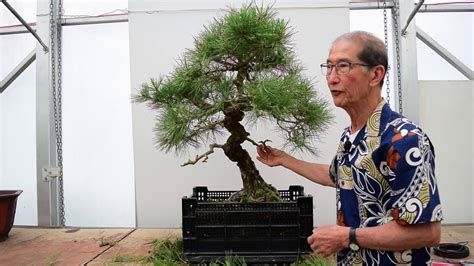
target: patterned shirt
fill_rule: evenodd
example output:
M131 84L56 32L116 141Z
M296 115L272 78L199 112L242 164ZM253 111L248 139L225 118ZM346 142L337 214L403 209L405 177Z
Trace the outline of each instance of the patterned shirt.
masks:
M360 228L378 226L393 220L400 224L415 224L442 220L442 214L439 196L434 171L435 167L434 150L429 138L421 129L401 115L391 110L389 106L382 100L371 115L366 125L359 132L352 143L345 143L349 140L350 128L346 128L341 138L337 153L330 167L330 177L336 185L337 197L337 221L339 225ZM338 253L338 265L392 265L401 264L424 265L430 263L430 248L424 248L394 252L390 251L371 250L362 248L358 251L345 249Z

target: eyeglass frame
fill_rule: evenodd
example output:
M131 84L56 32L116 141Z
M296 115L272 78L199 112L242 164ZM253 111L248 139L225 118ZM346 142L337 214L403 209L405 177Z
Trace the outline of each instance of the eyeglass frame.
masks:
M350 72L350 70L356 66L357 66L373 67L377 65L371 65L363 63L356 62L342 61L335 64L327 63L322 63L320 66L322 75L329 76L332 72L335 67L336 71L336 74L339 75L346 74ZM347 72L339 72L340 68L337 66L343 63L344 64L348 64L348 68ZM327 70L323 70L324 67ZM327 71L326 72L326 73L323 72Z

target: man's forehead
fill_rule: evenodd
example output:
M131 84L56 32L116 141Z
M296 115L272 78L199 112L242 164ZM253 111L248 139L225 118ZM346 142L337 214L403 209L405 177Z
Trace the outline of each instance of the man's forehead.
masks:
M326 61L328 62L326 63L333 63L348 62L353 62L354 60L355 59L347 58L335 58L337 59L332 58L328 58Z
M329 62L352 61L358 58L357 56L360 51L363 48L356 42L355 42L343 39L344 40L339 40L333 44L330 50L329 49L329 54L327 60Z

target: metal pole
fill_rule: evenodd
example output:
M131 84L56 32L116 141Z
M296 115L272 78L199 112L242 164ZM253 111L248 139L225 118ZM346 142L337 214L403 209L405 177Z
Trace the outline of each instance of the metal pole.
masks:
M36 153L37 175L37 195L38 225L45 227L55 227L59 226L58 200L57 178L45 178L44 173L52 172L51 166L55 166L57 162L56 143L56 138L54 122L54 115L53 100L51 95L52 81L52 62L51 57L54 49L58 46L53 43L49 43L50 47L50 53L44 53L40 52L42 48L39 43L36 43L37 47L36 66ZM50 19L56 17L50 13L50 1L37 0L37 14L50 14L50 16L37 16L37 23L36 27L38 35L47 40L55 33L51 28ZM53 3L53 9L57 6L56 0Z
M16 11L12 6L8 4L7 0L2 0L2 2L19 21L27 28L29 32L33 34L34 36L42 46L44 51L47 52L48 52L48 47L43 43L41 39L36 33L28 24Z
M0 82L0 95L17 77L27 69L36 58L36 49L34 49L22 60L16 68L9 73L5 79Z
M424 2L424 0L420 0L413 11L412 11L407 20L406 24L402 30L401 31L401 35L404 36L405 36L407 27L408 27L411 21L423 4Z
M441 45L432 38L420 28L416 26L416 36L424 43L439 55L460 72L467 78L470 80L474 80L474 73L469 66L465 65L462 61L457 58Z
M394 34L399 34L399 44L400 70L400 76L401 86L398 91L402 92L401 98L399 98L400 93L396 95L399 100L399 110L403 108L403 115L412 121L417 124L419 120L419 97L418 82L417 63L416 28L415 23L410 23L407 29L405 36L401 36L401 31L399 27L398 32L394 31ZM406 21L411 12L414 5L413 0L399 0L399 15L397 18L398 25L401 25L402 21Z
M466 4L462 5L453 5L445 4L433 5L429 5L425 4L418 12L423 13L448 12L474 12L474 6Z
M95 24L128 22L128 14L120 14L122 15L104 16L98 16L79 18L63 18L61 23L63 26L82 25ZM432 5L423 4L418 11L418 13L449 13L460 12L464 13L469 12L474 12L474 6L464 5L457 5L453 6L448 4ZM375 10L384 9L383 5L376 3L364 3L352 2L348 4L350 10ZM6 27L0 28L0 35L19 34L29 32L20 26L10 26ZM393 6L393 1L387 1L385 8L390 10ZM30 28L34 31L36 27L34 25Z

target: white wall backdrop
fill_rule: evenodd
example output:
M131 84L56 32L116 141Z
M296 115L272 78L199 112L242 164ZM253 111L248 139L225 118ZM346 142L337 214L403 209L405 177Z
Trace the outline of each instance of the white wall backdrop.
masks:
M131 114L130 79L129 68L128 23L116 23L65 27L63 31L63 143L65 201L67 226L117 227L135 227L135 208Z
M0 96L0 160L0 189L20 189L24 191L18 199L15 224L37 225L36 186L36 159L35 110L36 106L35 99L35 63L29 66ZM27 34L19 34L15 35L0 35L0 79L2 79L16 67L18 63L26 57L35 47L35 39ZM2 14L2 18L8 17Z
M474 143L472 139L474 132L474 96L473 92L474 88L473 82L431 82L427 80L467 80L464 76L418 39L417 50L418 77L420 81L420 100L427 109L420 111L420 126L431 131L430 136L434 135L437 140L432 142L437 150L436 169L446 223L474 223ZM422 13L416 15L416 25L424 31L471 69L474 69L474 13L470 12L463 13ZM453 131L446 128L455 128L459 135L453 136ZM457 138L459 142L448 142L449 138ZM421 115L426 115L422 122ZM451 154L456 154L455 158Z
M142 104L134 104L133 110L136 194L137 204L137 225L141 227L176 227L181 225L181 196L190 195L194 186L204 185L213 190L239 190L242 186L238 168L219 151L212 155L208 162L182 168L179 165L190 157L180 158L158 151L154 146L153 139L154 113ZM130 9L129 22L130 27L131 71L132 89L154 77L169 73L175 65L175 60L188 48L192 48L194 35L201 31L204 25L208 24L216 14L222 13L215 10L179 11L179 4L175 4L177 11L166 11L153 13L139 12L143 10L153 10L160 9L159 3L131 1L129 5ZM293 40L298 58L307 69L305 74L310 78L315 77L316 89L330 101L328 90L320 73L319 64L326 60L330 44L336 36L349 30L348 8L285 8L279 10L279 16L290 20L290 24L297 30ZM335 193L333 189L322 188L282 168L270 168L257 162L257 167L265 179L279 189L287 189L290 184L300 184L305 186L305 191L314 196L315 214L315 224L335 223ZM320 158L298 155L309 160L316 160L329 163L334 154L340 134L348 122L348 118L339 110L333 110L337 120L318 145L321 152ZM279 146L278 137L267 128L261 127L251 136L255 139L272 139L274 145ZM255 147L245 146L254 159L256 155ZM224 7L225 3L215 3L214 7ZM203 151L191 151L189 156L193 156ZM278 2L275 7L281 7Z
M424 131L428 134L435 148L437 181L446 223L464 223L473 221L472 211L474 202L472 186L474 173L472 169L473 162L472 153L473 143L472 139L473 133L473 116L469 116L473 109L473 96L474 81L419 81L420 93L420 123Z
M0 154L0 187L2 186L3 182L3 173L2 175L3 167L3 156L1 151ZM3 123L0 123L0 151L4 150L3 149ZM3 114L2 102L2 98L0 98L0 121L2 121ZM2 46L0 42L0 51L2 48ZM0 68L0 73L2 73L1 69Z
M95 16L103 14L108 14L108 15L121 13L128 9L128 0L67 0L63 0L63 14L66 16L70 16L74 17L81 16ZM30 0L35 1L37 0Z
M64 181L66 217L66 226L113 227L135 227L135 206L134 193L129 66L128 23L118 24L63 27L63 115ZM0 94L0 189L24 189L23 195L19 196L15 225L38 225L37 218L35 112L36 108L35 99L35 64L33 63L4 93ZM4 78L36 45L36 41L30 33L13 35L0 35L0 78ZM96 15L122 8L127 9L127 1L100 2L96 1L64 1L65 13L69 15ZM36 1L8 1L27 22L34 22L36 18ZM14 25L21 23L1 4L0 9L0 25Z

